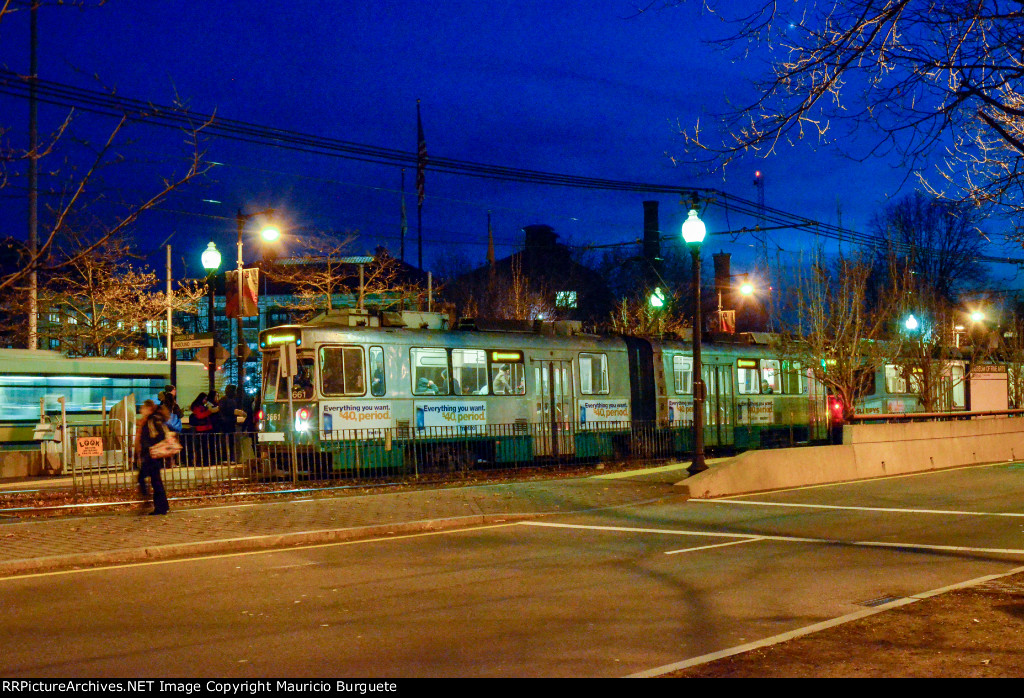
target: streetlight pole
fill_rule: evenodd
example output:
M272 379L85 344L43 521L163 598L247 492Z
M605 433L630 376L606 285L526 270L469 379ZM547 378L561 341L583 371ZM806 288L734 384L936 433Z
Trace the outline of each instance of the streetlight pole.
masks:
M704 382L702 376L701 348L702 334L701 303L701 267L700 248L706 234L706 228L695 210L691 209L682 227L682 235L692 255L693 282L693 397L693 408L694 452L692 464L687 470L691 475L707 470L704 451L704 405L706 398Z
M243 270L244 266L243 253L243 233L246 222L260 216L270 216L274 214L273 208L245 215L239 208L236 215L237 233L237 271L236 275L237 311L236 318L237 344L235 348L237 359L237 389L245 394L245 371L244 364L247 345L244 338L242 307L243 293ZM276 228L267 228L262 233L265 240L270 241L276 240L280 235Z
M221 263L221 256L214 243L210 242L201 257L203 266L207 273L208 299L208 327L214 342L209 348L208 379L208 395L212 398L215 388L216 354L216 338L214 308L214 279Z

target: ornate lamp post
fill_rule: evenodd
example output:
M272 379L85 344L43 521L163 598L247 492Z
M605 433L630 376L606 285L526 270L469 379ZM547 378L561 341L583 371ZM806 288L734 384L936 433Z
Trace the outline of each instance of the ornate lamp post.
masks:
M237 302L236 327L238 342L235 348L237 359L237 374L238 390L245 392L245 372L244 365L247 345L244 338L242 309L243 287L243 232L246 223L254 218L274 215L274 209L266 209L255 213L245 214L239 209L236 216L237 232L237 265L236 284ZM280 237L280 231L274 226L268 225L263 227L260 233L263 240L269 242L276 242Z
M221 255L214 243L210 242L201 257L202 264L207 273L208 299L208 322L209 330L214 339L214 343L209 349L208 382L208 395L212 396L215 386L216 354L216 338L214 314L214 292L213 281L221 263Z
M706 398L704 381L702 375L701 352L702 329L701 308L701 269L700 249L706 235L706 226L700 219L696 210L691 209L682 226L682 236L690 250L692 257L693 281L693 369L694 373L693 384L693 408L694 452L692 464L687 470L691 475L707 470L704 454L704 405Z

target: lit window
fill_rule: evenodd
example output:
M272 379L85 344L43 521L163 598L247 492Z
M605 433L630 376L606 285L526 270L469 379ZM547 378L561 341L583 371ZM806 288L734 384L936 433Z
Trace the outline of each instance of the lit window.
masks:
M692 394L692 358L687 356L679 355L674 355L673 360L674 388L676 394Z
M585 354L581 353L579 357L580 377L580 393L585 394L605 394L609 393L608 384L607 356L603 354Z

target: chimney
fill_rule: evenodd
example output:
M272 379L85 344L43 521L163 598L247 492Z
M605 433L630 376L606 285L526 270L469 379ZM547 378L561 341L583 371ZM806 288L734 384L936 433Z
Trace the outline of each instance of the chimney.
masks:
M714 270L715 276L715 290L720 295L722 303L722 307L727 309L732 307L733 301L730 293L731 259L731 253L720 252L713 255Z
M735 332L735 300L730 281L731 275L731 257L729 253L720 252L713 255L715 279L715 287L719 312L717 318L717 330L721 332Z

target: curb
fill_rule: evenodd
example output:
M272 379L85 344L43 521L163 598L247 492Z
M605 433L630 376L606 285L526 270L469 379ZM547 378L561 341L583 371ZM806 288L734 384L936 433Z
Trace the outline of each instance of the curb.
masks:
M207 541L177 543L141 548L128 548L87 553L23 559L0 562L0 576L20 576L67 571L80 571L84 567L105 565L168 561L187 557L233 553L243 554L304 545L315 545L374 539L385 539L390 536L446 531L483 525L492 525L542 517L548 513L525 514L474 515L442 519L435 519L351 528L328 529Z

